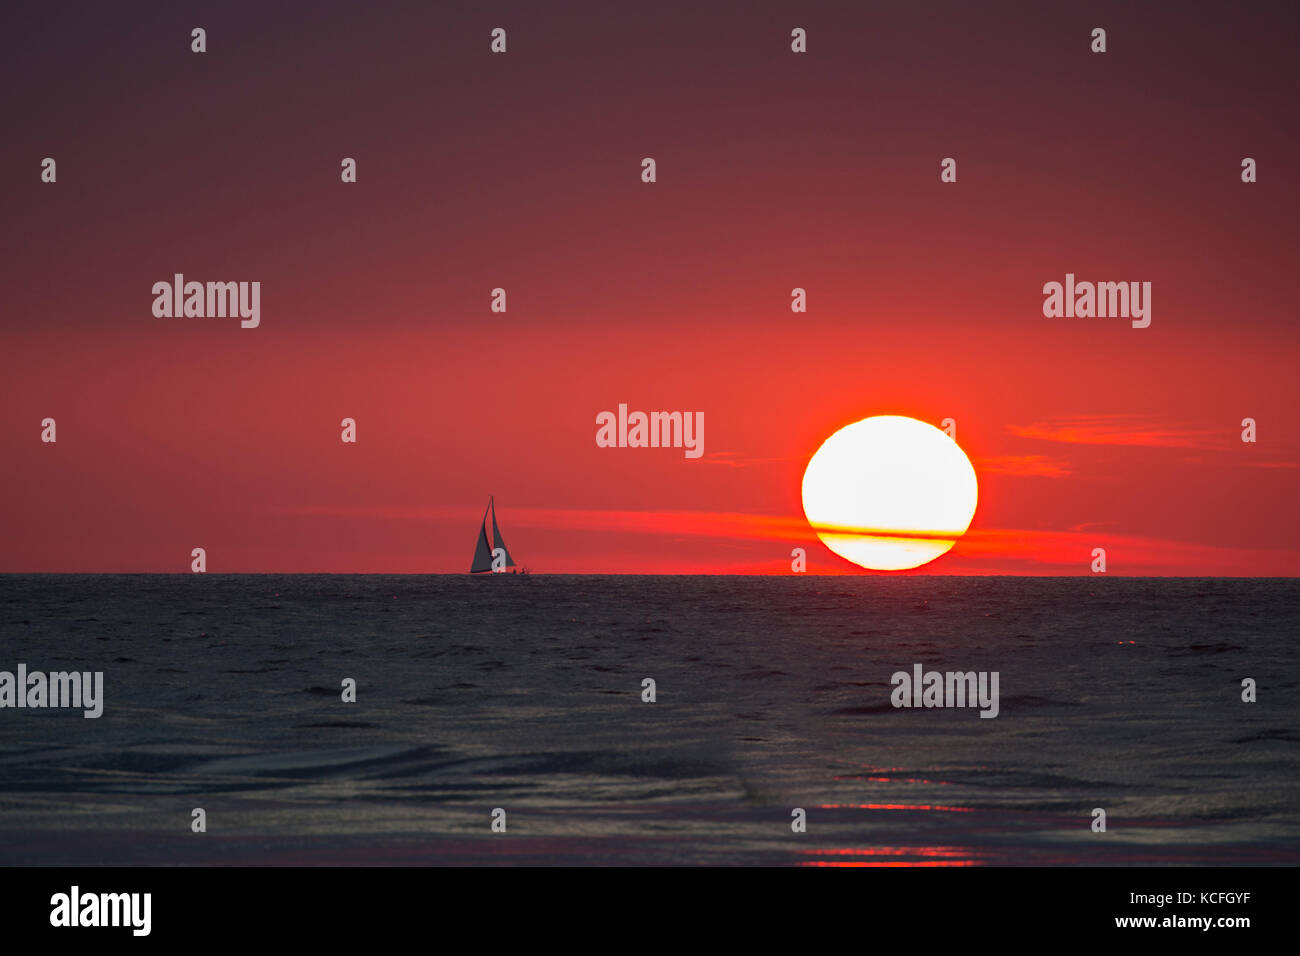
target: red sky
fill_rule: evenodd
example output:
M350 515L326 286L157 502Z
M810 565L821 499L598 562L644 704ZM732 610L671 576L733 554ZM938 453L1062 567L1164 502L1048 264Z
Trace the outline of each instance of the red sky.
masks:
M489 15L406 5L385 21L338 4L313 15L260 10L120 16L91 7L7 25L24 40L0 70L8 90L1 215L15 237L2 268L0 571L188 571L191 547L207 548L209 571L466 571L488 493L516 560L540 572L788 572L791 547L807 547L810 571L853 570L817 542L802 520L799 485L807 459L836 428L875 413L954 420L981 483L972 533L925 573L1087 573L1093 547L1106 547L1110 574L1296 575L1300 570L1296 288L1295 57L1272 7L1234 12L1231 30L1211 7L1011 4L886 13L827 4L633 10L579 2L547 12L509 3ZM197 280L262 282L261 327L241 330L237 319L153 317L151 286L177 272ZM1044 318L1042 286L1070 272L1082 280L1152 282L1152 326L1134 330L1125 319ZM597 412L629 408L704 412L706 453L595 447ZM508 28L509 53L487 53L491 27ZM209 53L188 52L193 25L208 26ZM789 53L790 27L808 29L809 54ZM1088 52L1090 29L1108 27L1109 53ZM358 183L339 183L341 157L357 157ZM939 183L939 160L957 158L958 183ZM1243 156L1258 159L1259 183L1239 182ZM341 418L358 420L357 445L339 442ZM57 158L58 183L39 182L42 157ZM808 314L789 311L793 287L808 289ZM639 181L643 156L657 158L658 183ZM508 313L487 310L495 286L507 289ZM39 441L43 417L57 419L58 443ZM1242 418L1257 419L1258 443L1240 442Z

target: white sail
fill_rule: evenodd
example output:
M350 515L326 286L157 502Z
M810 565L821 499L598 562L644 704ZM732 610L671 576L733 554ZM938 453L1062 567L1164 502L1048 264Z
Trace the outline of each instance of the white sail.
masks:
M493 543L494 549L499 549L504 552L505 560L505 566L512 567L516 565L509 552L500 533L496 518L495 512L494 501L490 498L490 507L492 518Z

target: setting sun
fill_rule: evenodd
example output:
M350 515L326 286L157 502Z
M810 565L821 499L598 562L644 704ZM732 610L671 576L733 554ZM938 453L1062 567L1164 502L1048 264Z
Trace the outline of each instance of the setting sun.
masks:
M825 545L841 557L872 570L900 570L918 567L946 553L969 527L978 499L976 475L968 458L954 440L932 425L904 416L876 416L848 425L830 436L808 462L802 485L803 508L809 522Z

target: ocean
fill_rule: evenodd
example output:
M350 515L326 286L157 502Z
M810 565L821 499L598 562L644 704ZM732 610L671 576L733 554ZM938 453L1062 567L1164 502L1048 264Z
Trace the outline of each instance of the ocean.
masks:
M1294 864L1300 862L1300 579L1069 578L888 576L249 575L0 575L0 671L103 671L103 716L87 720L80 709L0 709L0 864L194 864L1031 865ZM998 716L985 719L977 707L893 707L891 675L922 670L998 673ZM1256 701L1243 702L1243 678L1256 681ZM343 701L345 679L355 680L355 702ZM1094 831L1095 809L1105 810L1105 832ZM207 830L191 829L201 807Z

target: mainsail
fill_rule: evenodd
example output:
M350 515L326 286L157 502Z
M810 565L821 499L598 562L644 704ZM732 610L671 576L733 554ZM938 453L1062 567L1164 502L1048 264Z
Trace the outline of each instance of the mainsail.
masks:
M512 567L516 565L508 550L500 533L495 514L494 499L490 497L488 506L485 512L477 541L470 571L474 573L493 571L493 549L500 549L504 554L505 566ZM490 512L492 521L492 543L490 546L487 534L487 520Z
M505 566L510 567L514 567L515 563L510 554L500 533L495 514L494 502L490 499L490 508L492 515L492 528L494 549L499 549L504 552Z

